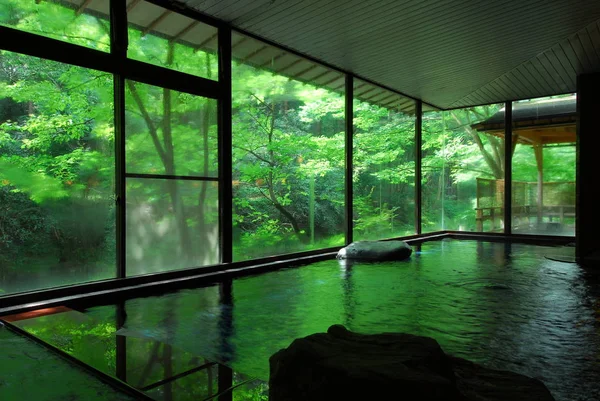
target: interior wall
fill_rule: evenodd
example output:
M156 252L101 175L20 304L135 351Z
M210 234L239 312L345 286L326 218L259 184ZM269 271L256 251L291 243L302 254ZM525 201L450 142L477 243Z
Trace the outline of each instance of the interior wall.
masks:
M600 220L600 210L597 205L600 192L600 188L598 184L598 177L594 173L598 167L597 154L600 144L600 139L598 125L598 115L600 111L600 73L582 75L578 77L577 105L578 111L577 142L577 201L576 234L577 256L581 258L588 258L595 257L600 251L597 236L597 231Z

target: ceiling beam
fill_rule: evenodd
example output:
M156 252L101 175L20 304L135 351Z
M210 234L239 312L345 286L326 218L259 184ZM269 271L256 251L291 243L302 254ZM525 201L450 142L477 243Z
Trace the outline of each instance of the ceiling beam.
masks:
M153 21L146 27L144 29L142 32L142 37L149 33L149 32L155 28L167 17L173 12L169 10L167 10L164 12L157 18Z
M171 39L169 40L173 41L173 42L178 40L190 31L201 22L197 21L193 21L192 23L187 26L182 30L178 33Z
M298 59L289 64L281 69L275 71L278 73L281 73L299 64L300 63L305 61L304 59L300 58L298 58Z
M300 77L308 72L309 72L314 69L320 66L316 64L313 64L313 65L295 74L296 77Z
M320 74L319 74L311 79L314 81L315 81L333 72L338 72L329 69L325 69L327 70ZM322 67L325 68L327 67Z
M195 53L196 52L200 50L213 40L218 37L218 32L217 32L206 39L199 44L194 48ZM238 45L246 39L242 39L241 41L231 47L233 48Z
M85 0L76 11L75 14L77 16L81 15L89 5L90 4L92 0Z
M127 11L128 13L132 11L141 1L142 0L133 0L127 8Z
M248 61L252 58L261 53L269 48L270 47L266 45L252 52L246 56L240 61L243 63L244 63Z
M344 75L342 74L322 84L323 86L327 86L332 83L340 79L343 79L344 77Z
M274 62L275 62L283 57L289 53L285 51L284 51L282 52L276 56L271 58L272 59L268 60L259 66L259 68L263 68L268 66L271 65L271 67L273 66Z

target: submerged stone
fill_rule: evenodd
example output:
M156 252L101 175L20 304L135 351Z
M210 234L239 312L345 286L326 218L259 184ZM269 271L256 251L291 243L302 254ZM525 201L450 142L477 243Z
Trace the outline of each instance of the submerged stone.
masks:
M412 252L412 248L404 241L393 240L391 241L357 241L352 243L338 252L337 257L339 259L346 259L372 261L385 261L404 260L411 256Z
M330 327L327 333L319 333L295 340L288 348L279 351L270 358L269 401L328 401L332 400L359 401L367 400L448 401L496 401L521 400L554 401L553 397L541 381L511 372L493 370L463 359L446 355L437 342L432 338L400 333L389 333L366 335L351 332L339 325Z

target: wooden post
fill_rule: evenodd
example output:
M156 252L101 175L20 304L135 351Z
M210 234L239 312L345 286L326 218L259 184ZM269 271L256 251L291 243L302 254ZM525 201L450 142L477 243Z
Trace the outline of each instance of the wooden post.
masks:
M539 144L534 145L534 149L536 160L538 173L537 186L537 226L540 227L542 223L543 213L543 145Z
M559 208L559 218L561 226L565 225L564 224L564 205L561 205Z
M512 135L511 150L511 160L513 155L514 157L514 153L516 149L517 143L518 145L519 136L518 134L514 134Z

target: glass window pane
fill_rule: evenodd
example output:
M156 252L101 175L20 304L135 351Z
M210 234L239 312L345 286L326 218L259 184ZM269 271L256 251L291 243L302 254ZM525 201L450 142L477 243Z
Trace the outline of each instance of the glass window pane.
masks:
M192 19L145 1L128 0L129 44L127 53L129 58L209 79L218 80L218 66L217 49L218 45L217 28Z
M576 95L563 95L558 96L513 102L513 140L515 149L512 160L513 175L512 188L512 228L514 233L575 236L575 216L576 110Z
M344 241L344 75L299 57L291 55L253 39L235 34L232 39L234 61L232 66L233 104L233 121L234 259L239 260L342 245Z
M414 220L415 216L414 182L415 176L415 101L359 80L354 81L354 135L353 139L354 155L353 199L354 215L354 240L373 240L415 234Z
M479 123L489 119L499 111L502 105L491 105L445 111L431 111L423 114L422 136L423 140L422 171L422 232L445 230L499 232L503 231L504 168L504 137L496 132L488 130Z
M0 294L52 287L115 277L114 135L113 130L113 80L110 74L4 51L0 55Z
M79 0L64 1L52 0L37 1L31 0L1 0L0 5L0 24L9 27L83 46L107 52L110 50L109 0L97 0L90 2Z
M126 85L126 169L127 173L170 175L212 177L218 177L217 107L216 100L201 97L131 81L127 81Z
M127 275L134 275L216 264L219 260L218 188L217 181L174 180L164 179L128 178L126 184L127 207L126 212L126 251Z

